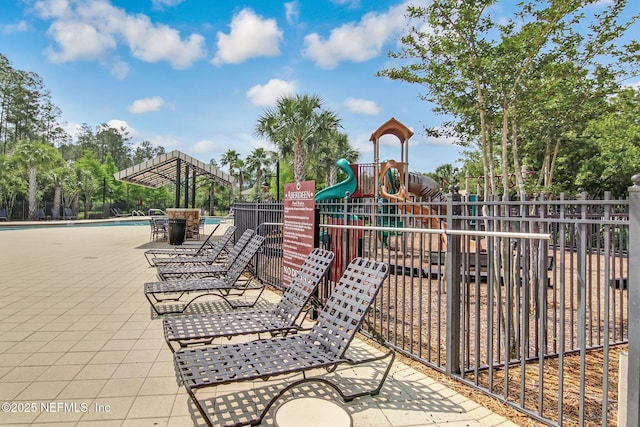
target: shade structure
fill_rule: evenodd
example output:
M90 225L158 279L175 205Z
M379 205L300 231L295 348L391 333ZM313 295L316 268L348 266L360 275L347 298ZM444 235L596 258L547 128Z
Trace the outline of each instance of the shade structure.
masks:
M114 176L117 180L147 187L159 188L172 183L176 185L176 205L179 205L181 186L185 187L185 206L188 205L189 181L192 181L192 199L195 192L195 180L197 176L202 176L226 187L232 187L234 183L234 178L212 165L205 163L177 150L174 150L168 153L162 154L154 158L115 173Z

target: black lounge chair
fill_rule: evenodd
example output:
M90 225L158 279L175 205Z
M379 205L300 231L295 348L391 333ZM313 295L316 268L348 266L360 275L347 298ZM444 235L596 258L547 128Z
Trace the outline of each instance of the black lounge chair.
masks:
M180 265L162 265L157 267L157 275L160 280L173 280L203 278L221 277L229 270L251 239L254 234L253 230L247 229L238 240L227 256L224 264L212 264L210 260L204 260L199 257L195 257Z
M252 277L247 275L241 277L246 268L262 245L264 237L253 234L249 241L229 269L219 278L176 280L153 282L145 283L144 288L145 295L154 310L158 315L182 313L197 299L207 295L212 295L220 297L228 303L233 308L254 306L264 289L264 285L254 282ZM238 299L250 290L257 290L257 296L250 302Z
M74 214L71 208L66 207L66 208L63 209L65 219L73 220L78 218L77 215Z
M377 261L356 258L349 265L325 305L310 332L228 345L197 347L179 350L174 353L175 366L182 382L195 405L208 425L213 426L213 422L206 408L217 405L207 404L212 395L205 390L209 387L248 381L264 380L283 375L301 374L303 378L287 385L278 383L278 391L265 406L261 412L243 416L235 425L259 424L277 399L290 389L306 381L318 381L329 385L347 401L359 396L378 394L387 376L395 356L392 350L383 355L357 361L346 358L345 354L367 311L388 274L389 268L387 264ZM332 381L326 375L305 377L308 371L321 368L333 373L341 364L356 365L381 360L391 358L381 379L376 387L345 394L336 382ZM197 395L201 389L204 395L200 400ZM223 399L216 394L215 399Z
M301 324L306 316L301 315L325 274L328 270L334 258L333 252L316 248L309 254L289 285L284 292L281 299L272 310L256 310L241 312L231 312L208 315L166 316L163 321L165 339L171 350L175 352L176 346L183 348L196 344L211 344L215 338L252 334L257 335L264 334L279 335L302 330Z
M183 257L197 256L206 254L210 256L217 253L217 257L225 249L231 238L235 234L236 227L234 226L229 227L218 240L212 243L212 238L219 225L219 223L211 232L199 247L176 247L168 249L152 249L145 251L144 255L150 266L157 266L156 261L166 258Z
M46 215L44 209L40 208L38 208L36 212L36 216L38 220L44 220L46 219Z
M61 219L60 210L55 208L52 208L51 211L51 219L54 220L59 220Z
M6 221L8 220L6 208L0 208L0 220Z
M231 240L235 231L235 226L231 232L227 231L230 235L223 235L223 239L217 241L207 249L200 245L200 253L193 252L171 257L154 258L152 261L156 267L170 268L168 269L184 266L203 264L216 264L220 265L228 261L226 256L237 257L242 244L246 244L245 240L249 239L253 231L248 229L250 233L243 239L239 239L238 243L239 247L234 251L234 247L229 251L226 250L228 244Z

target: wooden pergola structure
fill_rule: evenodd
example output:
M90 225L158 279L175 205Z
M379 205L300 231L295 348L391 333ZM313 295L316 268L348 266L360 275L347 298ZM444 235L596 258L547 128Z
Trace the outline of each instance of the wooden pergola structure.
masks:
M115 178L120 181L152 188L159 188L172 183L176 186L175 200L175 207L179 209L184 188L184 203L182 207L189 207L189 200L192 208L195 208L196 177L203 176L223 186L232 187L234 183L234 178L210 164L205 163L183 153L177 149L168 153L162 154L152 159L133 166L114 174Z

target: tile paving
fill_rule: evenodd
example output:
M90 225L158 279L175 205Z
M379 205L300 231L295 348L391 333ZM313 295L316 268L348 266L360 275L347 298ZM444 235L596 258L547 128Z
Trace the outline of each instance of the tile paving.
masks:
M69 226L13 230L0 230L0 386L0 403L6 403L0 413L0 426L200 426L204 424L185 391L176 380L171 353L164 342L161 321L153 316L142 291L142 284L155 279L155 270L149 267L143 256L144 249L164 244L149 242L149 226ZM409 367L397 359L379 396L359 398L345 404L356 426L388 427L411 426L514 426L510 422ZM358 340L355 351L374 351ZM279 297L267 292L262 297L272 301ZM272 421L268 416L263 425Z

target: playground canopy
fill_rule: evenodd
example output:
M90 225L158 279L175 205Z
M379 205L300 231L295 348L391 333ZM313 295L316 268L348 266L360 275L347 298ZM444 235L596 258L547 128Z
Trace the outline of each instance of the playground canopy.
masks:
M221 171L214 166L200 161L177 150L162 154L154 158L115 173L114 176L117 180L137 185L154 188L159 188L172 183L176 185L176 207L179 206L181 188L184 184L185 206L188 206L189 187L190 179L192 189L191 193L193 202L197 176L203 176L223 186L230 187L234 184L234 178L228 174Z

